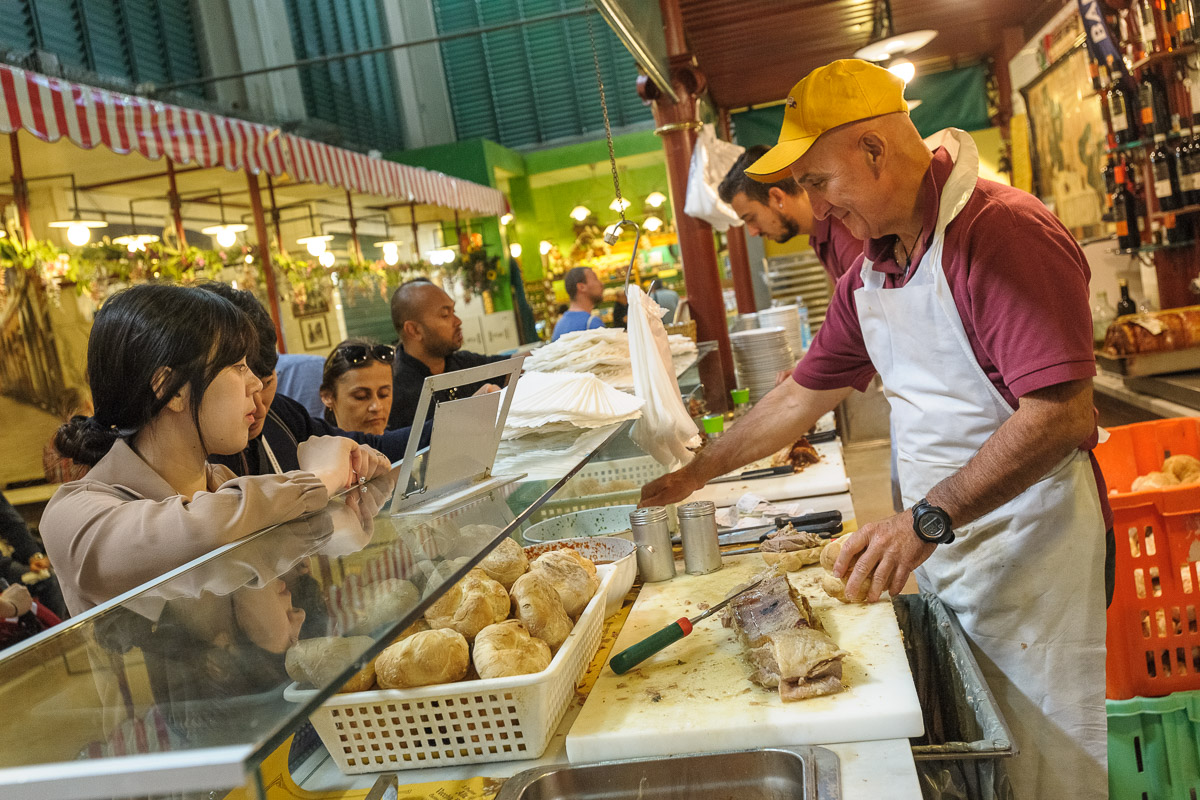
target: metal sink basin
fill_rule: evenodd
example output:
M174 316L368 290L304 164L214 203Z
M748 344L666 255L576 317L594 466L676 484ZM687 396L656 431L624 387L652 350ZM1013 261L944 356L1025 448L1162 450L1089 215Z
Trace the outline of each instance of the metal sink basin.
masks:
M804 798L811 800L834 800L840 797L839 758L831 751L818 747L790 747L702 754L579 765L552 765L526 770L507 780L495 800L790 800Z

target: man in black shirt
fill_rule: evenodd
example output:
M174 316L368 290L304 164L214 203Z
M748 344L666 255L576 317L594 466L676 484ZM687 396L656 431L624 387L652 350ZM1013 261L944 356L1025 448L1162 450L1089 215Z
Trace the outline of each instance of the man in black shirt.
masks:
M504 356L489 356L461 350L463 340L461 320L454 314L454 300L439 287L422 278L401 284L391 299L391 315L399 340L393 370L393 402L388 424L389 430L412 425L425 377L505 360ZM438 402L499 390L495 384L483 381L436 393L433 401Z

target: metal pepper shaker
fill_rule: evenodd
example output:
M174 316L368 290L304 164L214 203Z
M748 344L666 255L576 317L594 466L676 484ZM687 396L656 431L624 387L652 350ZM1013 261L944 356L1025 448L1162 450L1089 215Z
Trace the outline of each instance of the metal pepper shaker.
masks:
M686 573L691 574L705 574L719 570L722 566L715 515L715 504L711 501L696 501L679 506L677 510Z
M630 513L629 520L634 541L637 546L636 560L639 572L644 582L654 582L668 580L675 577L676 573L666 508L661 506L638 509Z

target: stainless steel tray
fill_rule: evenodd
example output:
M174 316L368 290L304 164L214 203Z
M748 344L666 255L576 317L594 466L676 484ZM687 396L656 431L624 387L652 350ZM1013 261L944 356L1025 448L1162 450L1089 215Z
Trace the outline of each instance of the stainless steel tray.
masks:
M1112 372L1125 376L1144 376L1196 370L1200 369L1200 347L1187 349L1120 356L1114 356L1098 350L1095 355L1098 366Z
M638 798L654 798L658 800L715 800L729 798L748 800L787 798L810 800L833 800L840 797L840 759L830 750L819 747L798 746L571 765L549 765L524 771L507 780L495 800L634 800Z

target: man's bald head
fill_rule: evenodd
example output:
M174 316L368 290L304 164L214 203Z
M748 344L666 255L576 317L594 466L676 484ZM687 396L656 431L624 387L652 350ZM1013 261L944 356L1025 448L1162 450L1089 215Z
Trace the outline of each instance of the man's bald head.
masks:
M391 300L391 312L393 324L404 349L420 359L422 354L441 359L461 348L463 340L460 319L454 314L454 301L442 288L425 279L418 279L404 283L398 287Z

